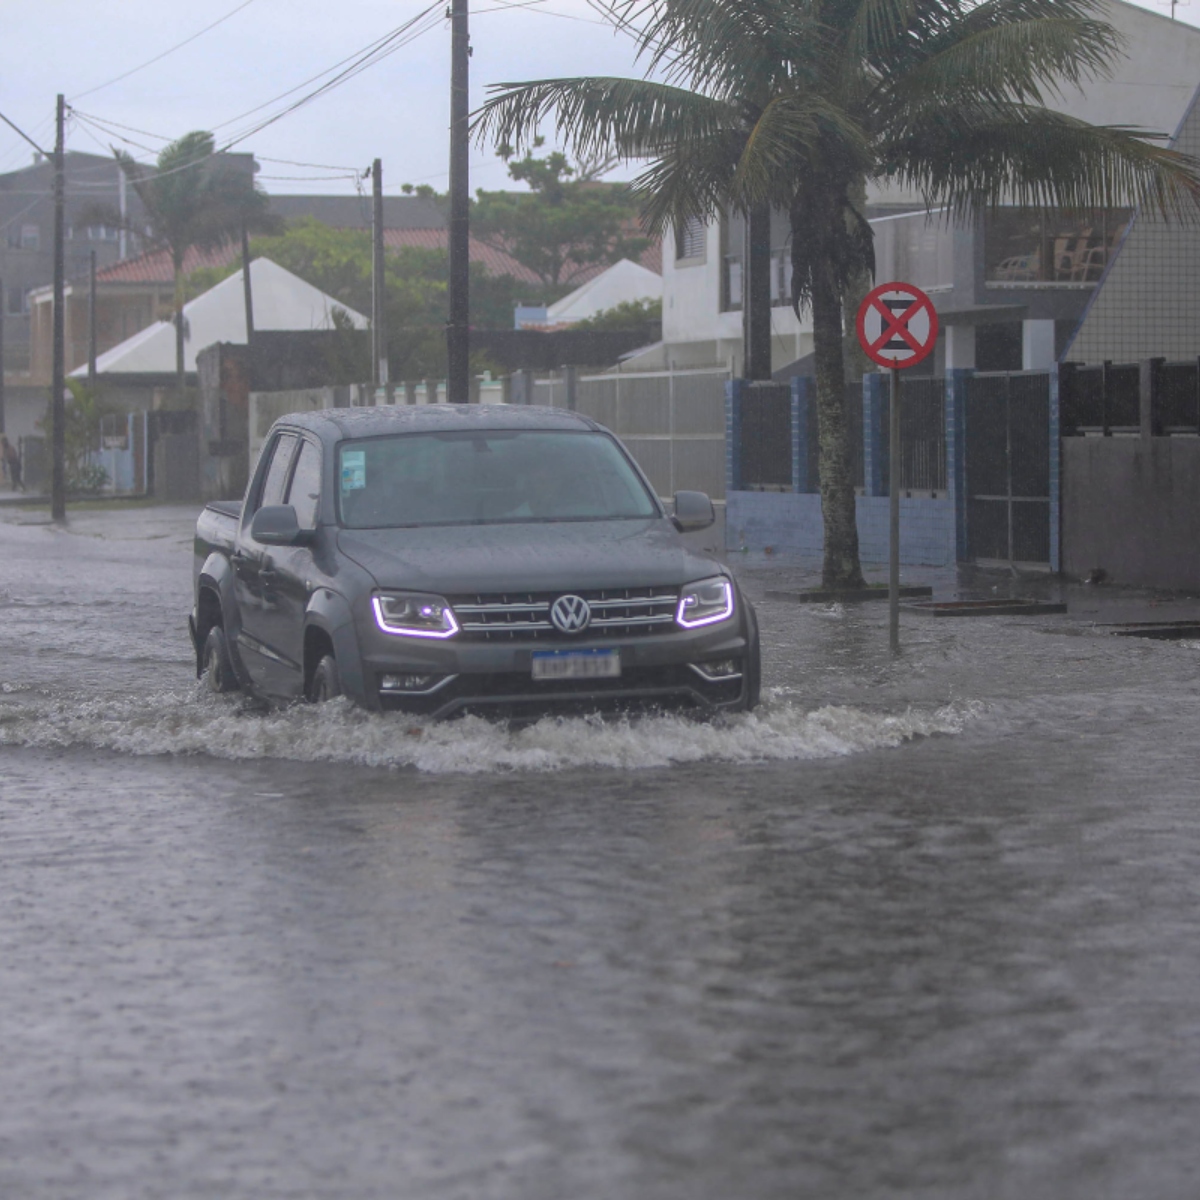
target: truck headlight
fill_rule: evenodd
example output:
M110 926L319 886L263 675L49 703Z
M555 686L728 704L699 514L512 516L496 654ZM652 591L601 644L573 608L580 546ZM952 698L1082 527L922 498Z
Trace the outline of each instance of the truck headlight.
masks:
M439 596L415 593L380 593L371 598L377 624L382 631L389 634L412 637L443 639L452 637L459 632L460 626L448 602Z
M685 586L681 591L675 618L677 623L684 628L693 628L717 623L732 617L734 610L733 588L730 581L722 575L702 580Z

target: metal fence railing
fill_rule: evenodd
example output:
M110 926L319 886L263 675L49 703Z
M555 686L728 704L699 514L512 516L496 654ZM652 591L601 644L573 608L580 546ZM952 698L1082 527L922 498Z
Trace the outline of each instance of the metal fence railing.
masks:
M717 501L725 499L725 394L729 373L723 370L687 370L677 371L574 375L568 371L532 379L532 403L573 409L605 425L621 438L660 496L668 497L680 490L701 490Z
M741 394L741 470L742 486L750 490L790 490L793 485L792 450L792 401L790 384L757 382L746 385Z
M946 487L945 420L945 379L930 377L901 378L900 445L901 474L899 484L902 491L944 492ZM888 487L890 458L890 389L884 392L882 421L884 480Z
M1135 433L1140 429L1139 363L1116 364L1104 363L1084 366L1065 364L1060 373L1060 409L1063 436L1091 434Z
M741 485L753 491L794 487L791 461L792 433L791 388L784 384L768 384L745 388L741 403ZM941 493L946 490L945 382L942 378L919 377L902 380L901 437L901 489L911 492ZM866 492L863 382L846 383L843 410L851 483L858 492ZM814 386L801 392L800 419L803 423L801 491L820 492L820 415ZM888 388L882 390L882 409L879 415L884 489L888 480Z

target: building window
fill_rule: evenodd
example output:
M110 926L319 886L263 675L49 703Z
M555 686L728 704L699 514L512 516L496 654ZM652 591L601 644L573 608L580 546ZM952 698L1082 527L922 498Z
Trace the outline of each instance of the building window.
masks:
M29 311L28 298L28 291L19 287L11 287L7 289L6 302L7 312L12 315L23 315Z
M985 280L990 283L1013 285L1028 283L1070 285L1093 284L1098 281L1124 234L1132 217L1132 210L1127 207L1091 211L1085 215L1050 210L1041 214L1002 209L986 217L984 231Z
M40 229L38 225L34 224L30 224L21 226L20 239L20 249L37 251L40 247Z
M745 250L745 219L740 213L726 215L721 224L721 311L741 311L744 302L745 284L744 256ZM791 306L792 268L790 244L790 229L786 213L777 210L772 212L771 223L772 250L769 268L770 302L773 307Z
M702 219L692 218L676 229L676 261L686 260L703 261L706 254L706 243L707 225Z

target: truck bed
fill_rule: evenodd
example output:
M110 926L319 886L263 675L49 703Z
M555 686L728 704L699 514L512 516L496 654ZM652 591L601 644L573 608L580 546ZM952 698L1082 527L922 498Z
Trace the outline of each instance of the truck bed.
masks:
M232 552L243 503L237 500L209 502L201 514L197 523L195 550L198 568L214 549L228 554Z

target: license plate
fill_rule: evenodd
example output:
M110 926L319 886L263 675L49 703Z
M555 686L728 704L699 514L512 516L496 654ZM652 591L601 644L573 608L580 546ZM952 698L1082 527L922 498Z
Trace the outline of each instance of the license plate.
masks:
M620 651L613 649L532 652L532 679L537 680L587 679L618 677L621 673Z

